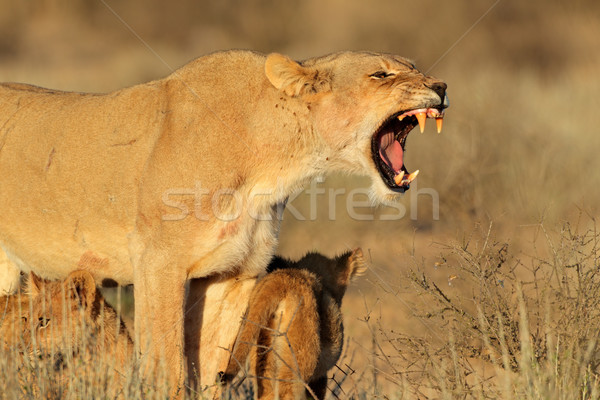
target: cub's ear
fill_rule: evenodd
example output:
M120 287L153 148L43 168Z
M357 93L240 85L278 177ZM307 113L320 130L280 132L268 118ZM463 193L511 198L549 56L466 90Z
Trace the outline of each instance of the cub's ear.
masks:
M290 96L296 96L327 91L331 90L330 81L328 74L311 67L305 67L285 56L277 53L272 53L267 56L265 63L265 73L268 79L274 87Z
M351 253L348 259L348 265L350 280L352 280L357 277L364 275L367 269L367 264L364 259L363 253L361 248L355 248Z
M337 258L337 262L339 274L339 283L344 286L346 286L357 277L363 275L367 269L367 265L364 259L362 250L360 247L345 253Z
M100 307L98 299L100 295L97 290L95 281L90 272L83 270L76 270L70 274L64 282L65 292L70 299L77 303L84 309L86 314L93 316L97 315Z
M29 272L27 277L26 288L26 293L32 297L37 297L42 290L46 282L46 281L33 272Z

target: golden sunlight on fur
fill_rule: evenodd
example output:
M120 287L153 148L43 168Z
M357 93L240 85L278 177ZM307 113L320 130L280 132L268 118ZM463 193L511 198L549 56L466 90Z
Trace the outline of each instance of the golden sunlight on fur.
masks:
M43 280L34 274L30 274L27 283L27 295L17 294L4 299L13 307L12 318L7 319L2 325L1 334L12 346L23 345L25 351L45 357L52 355L57 359L72 354L83 354L88 351L91 356L101 354L104 359L118 369L133 357L133 343L123 323L113 308L105 302L89 272L78 270L71 273L65 281L57 281L51 282ZM22 342L13 340L15 331Z
M280 221L277 214L288 197L316 177L335 171L370 176L372 198L376 203L396 198L409 187L393 178L406 169L403 163L403 148L407 134L418 124L413 114L400 121L395 117L407 112L441 115L447 106L446 83L418 71L409 61L396 55L366 52L343 52L298 62L279 54L265 55L248 51L225 51L198 58L162 79L105 94L65 92L20 84L0 84L0 239L0 271L0 291L15 291L16 270L31 271L46 279L64 279L77 268L89 272L97 284L109 279L120 284L134 284L136 345L147 364L142 368L147 372L163 361L169 372L174 393L182 389L186 375L184 314L187 282L200 277L199 284L190 286L192 291L205 292L202 279L217 275L252 279L263 273L277 246ZM248 298L239 297L242 309Z
M20 291L10 296L0 296L0 349L7 351L12 348L18 347L23 345L23 330L29 316L30 302L28 296Z
M347 287L352 279L364 273L366 268L361 249L357 249L331 259L316 253L310 253L296 263L276 257L269 266L269 273L258 281L251 295L248 310L232 352L230 362L222 377L230 382L241 368L245 374L257 380L258 397L262 399L303 399L305 394L324 400L327 387L327 371L333 367L341 355L343 343L343 318L341 312L341 302ZM250 355L250 371L244 370L245 362Z

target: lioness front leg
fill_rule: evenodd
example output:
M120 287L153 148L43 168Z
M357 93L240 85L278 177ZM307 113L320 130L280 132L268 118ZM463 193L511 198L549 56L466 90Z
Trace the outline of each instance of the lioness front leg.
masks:
M182 395L185 373L183 353L183 311L185 294L186 272L186 266L181 258L174 256L159 245L152 245L146 249L134 271L135 325L136 346L140 359L140 363L148 379L159 371L157 368L164 368L169 379L170 393L174 395Z

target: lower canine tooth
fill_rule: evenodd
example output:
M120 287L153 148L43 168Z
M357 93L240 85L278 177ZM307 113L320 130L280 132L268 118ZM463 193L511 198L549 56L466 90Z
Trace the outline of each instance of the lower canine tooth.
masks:
M402 170L399 174L394 177L394 180L397 185L401 185L401 183L405 174L404 170L403 172Z
M416 118L417 118L420 129L420 132L423 133L425 128L425 124L426 118L427 117L425 112L421 112L416 114Z
M407 178L408 181L411 182L416 178L419 173L419 170L414 171L413 173L409 174L409 176Z
M443 118L439 117L440 118L436 118L436 122L437 132L441 134L443 122Z

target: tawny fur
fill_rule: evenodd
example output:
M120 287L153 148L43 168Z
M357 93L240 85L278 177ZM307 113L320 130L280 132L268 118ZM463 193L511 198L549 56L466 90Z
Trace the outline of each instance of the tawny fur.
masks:
M29 315L30 305L29 296L19 291L17 293L7 296L0 296L0 349L7 351L24 345L23 338L23 329Z
M77 270L68 275L67 280L50 282L41 279L34 274L30 274L27 286L28 294L31 298L31 313L28 300L22 324L23 330L22 336L27 346L26 351L38 353L42 355L71 353L76 354L88 354L95 360L103 359L119 372L133 356L133 343L124 324L112 307L105 302L90 273L86 271Z
M247 358L251 355L251 375L257 378L258 397L262 399L280 398L285 399L304 399L306 382L318 399L323 399L326 393L327 371L335 365L341 354L343 343L343 329L341 309L342 298L350 281L364 272L365 266L361 250L357 249L331 260L319 254L309 254L297 262L276 258L270 265L271 272L259 280L251 294L247 313L234 347L229 364L224 374L226 380L230 380L244 365Z
M371 176L373 200L382 201L398 196L382 180L371 157L371 138L383 121L401 110L441 106L441 98L431 87L441 81L422 74L400 56L364 52L348 52L296 62L276 53L268 56L246 51L231 51L211 54L191 62L166 78L106 94L65 93L21 84L0 84L0 247L11 263L4 263L0 293L16 289L16 269L34 272L47 279L63 279L76 268L89 271L98 283L108 278L123 284L134 283L136 304L135 329L139 350L151 362L163 356L174 388L180 387L186 374L183 358L185 290L187 280L219 274L255 277L265 270L277 244L279 207L289 195L315 177L335 170ZM381 69L394 74L383 82L370 76Z
M237 336L240 326L240 322L246 311L247 305L243 299L247 299L255 284L256 278L224 277L213 277L215 278L195 279L191 281L186 311L186 348L187 362L190 380L189 385L197 391L201 391L206 398L213 398L213 394L219 388L215 384L215 377L219 371L225 370L229 359L229 351Z

